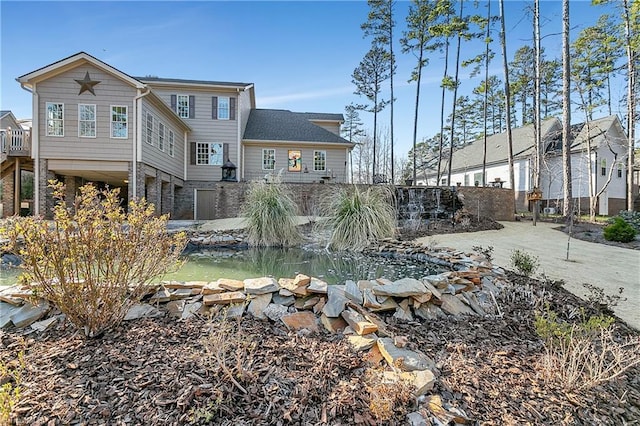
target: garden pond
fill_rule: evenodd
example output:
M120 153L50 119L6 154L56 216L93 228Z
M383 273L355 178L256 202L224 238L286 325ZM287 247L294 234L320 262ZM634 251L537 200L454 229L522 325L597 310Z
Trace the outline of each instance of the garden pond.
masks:
M347 252L331 252L321 249L305 247L287 248L205 249L190 253L181 269L162 278L166 280L189 281L214 281L220 278L241 279L269 276L277 278L292 278L299 273L319 278L330 284L342 284L349 279L354 280L382 278L393 280L408 277L419 279L425 276L445 271L442 267L416 259L386 255L371 255ZM0 286L15 285L21 272L20 268L0 269Z

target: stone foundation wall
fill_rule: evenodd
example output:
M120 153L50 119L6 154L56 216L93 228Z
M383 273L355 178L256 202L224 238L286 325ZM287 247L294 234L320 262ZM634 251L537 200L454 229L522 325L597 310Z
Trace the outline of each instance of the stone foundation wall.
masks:
M210 211L212 219L236 217L240 215L240 210L245 198L245 193L248 187L248 183L222 182L185 182L184 188L176 188L174 202L174 212L173 219L194 219L194 189L215 191ZM502 221L509 221L514 220L515 204L513 191L509 189L474 187L466 187L462 188L456 188L456 192L462 196L465 207L470 214L477 215L479 207L480 216ZM288 185L298 206L298 214L303 215L319 215L321 204L329 194L334 193L344 186L352 186L347 184L321 184L289 183ZM358 185L366 189L368 185Z

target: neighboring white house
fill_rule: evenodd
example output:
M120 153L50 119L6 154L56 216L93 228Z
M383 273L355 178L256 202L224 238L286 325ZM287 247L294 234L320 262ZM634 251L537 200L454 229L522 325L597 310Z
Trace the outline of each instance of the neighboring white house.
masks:
M626 207L626 169L627 139L623 128L617 116L610 116L590 121L572 125L571 163L572 167L572 193L576 207L582 212L588 212L591 180L593 194L597 193L606 185L598 200L597 214L614 215ZM563 199L562 146L562 122L555 117L542 121L541 130L543 153L541 180L542 201L538 207L559 210ZM426 180L417 183L432 185L449 185L470 186L483 184L483 157L485 157L484 140L480 139L454 152L452 157L451 182L447 182L448 158L443 161L439 183L436 170L426 170ZM516 206L518 211L530 210L527 193L533 190L533 173L535 136L533 124L512 130L512 137ZM487 137L486 152L486 185L510 188L508 158L508 146L506 132ZM587 142L591 139L591 151L587 151Z

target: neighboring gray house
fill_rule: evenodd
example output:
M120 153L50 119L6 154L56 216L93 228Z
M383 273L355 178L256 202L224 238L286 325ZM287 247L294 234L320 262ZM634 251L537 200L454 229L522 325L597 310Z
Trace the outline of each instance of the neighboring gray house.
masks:
M626 134L617 116L609 116L584 123L579 123L572 126L573 141L571 147L572 181L572 192L578 209L586 213L589 209L590 182L596 194L606 185L606 190L599 196L597 214L614 215L625 208L626 182ZM560 210L563 198L562 147L562 122L555 117L542 121L541 134L544 153L541 174L542 208ZM533 189L533 173L534 133L533 124L512 130L516 207L518 211L527 211L530 207L525 195ZM453 152L451 184L462 186L482 185L482 164L484 152L483 138ZM506 132L487 137L486 164L486 185L509 188L508 148ZM417 175L423 179L418 183L436 185L437 172L431 169ZM447 177L448 161L444 160L439 184L448 186ZM587 151L587 139L591 139L591 152Z
M150 77L132 77L83 51L17 78L21 86L33 94L32 143L26 136L12 164L35 171L34 214L48 214L53 202L47 194L47 179L58 178L66 183L68 196L72 197L78 187L89 181L120 188L124 198L145 197L162 213L171 213L173 218L193 218L196 211L202 220L207 211L197 206L214 182L221 181L223 165L236 167L237 181L260 178L284 168L283 180L296 182L327 180L346 183L346 158L353 145L338 136L342 114L315 114L255 109L254 84ZM12 181L8 156L3 152L3 182ZM306 165L310 173L286 165L290 155L296 165Z
M2 185L2 206L0 209L2 217L12 215L20 211L21 207L25 205L21 201L21 184L23 172L33 172L32 161L24 159L29 155L31 143L31 137L30 130L25 130L10 110L2 110L0 113L0 158ZM26 209L31 207L28 201L26 201Z

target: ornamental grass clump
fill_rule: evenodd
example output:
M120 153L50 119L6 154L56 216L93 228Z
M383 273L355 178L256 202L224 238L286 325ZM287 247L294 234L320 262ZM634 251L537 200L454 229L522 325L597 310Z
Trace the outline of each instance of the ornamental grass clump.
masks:
M259 181L251 182L242 209L242 215L246 217L247 225L246 231L248 243L254 246L279 246L286 247L299 244L302 237L296 223L297 206L291 195L289 188L277 178L271 182Z
M83 330L87 337L97 337L120 322L132 305L136 303L147 293L149 284L168 271L175 269L180 265L179 257L186 243L185 233L167 234L166 229L168 216L155 217L153 205L143 201L130 201L127 213L120 206L119 189L99 190L90 183L81 187L72 205L68 206L65 200L65 189L62 183L49 181L56 204L53 210L53 222L34 217L17 218L9 222L3 233L9 242L7 247L22 256L24 269L23 279L32 285L35 294L54 303L72 324Z
M361 191L356 185L349 188L341 188L329 197L325 206L325 213L326 219L324 224L331 232L329 247L336 250L348 250L361 251L375 241L394 236L396 229L396 213L393 202L393 193L388 186L373 186Z

